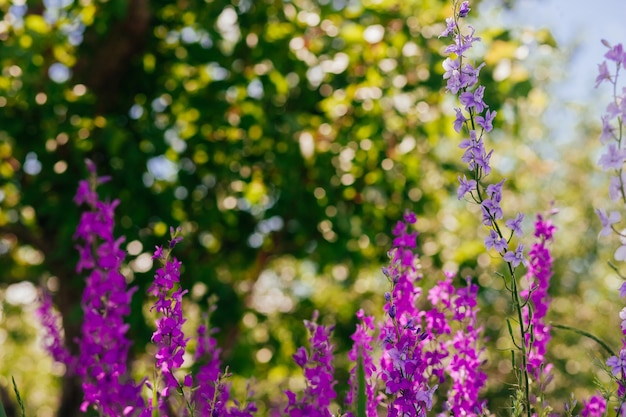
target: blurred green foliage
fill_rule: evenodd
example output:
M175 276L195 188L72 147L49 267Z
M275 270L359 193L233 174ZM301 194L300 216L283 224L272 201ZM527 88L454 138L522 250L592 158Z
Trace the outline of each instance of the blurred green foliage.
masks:
M476 209L456 200L456 177L463 169L451 124L454 102L442 92L441 52L447 40L437 38L452 7L442 0L208 1L87 0L62 2L54 9L36 0L21 8L6 0L0 0L0 298L0 342L0 386L9 387L7 375L16 375L31 415L48 416L56 406L62 416L76 415L80 397L69 381L53 382L50 361L34 347L38 332L29 303L7 301L10 289L25 282L53 290L71 349L80 325L82 278L73 271L77 258L71 239L80 211L72 202L78 180L85 176L84 158L94 159L101 174L113 178L100 189L101 195L120 199L117 231L128 243L127 281L139 286L130 320L138 375L150 368L145 348L152 330L143 295L151 279L150 250L165 241L169 225L182 225L186 237L176 251L184 266L183 285L190 289L190 335L212 295L220 299L213 319L238 389L242 380L256 376L258 397L281 397L277 389L297 386L290 355L307 339L301 323L316 309L336 325L339 389L345 390L347 360L340 355L348 350L358 307L378 315L386 282L379 269L390 246L390 230L406 208L418 213L423 269L431 280L439 279L443 268L479 278L487 334L496 348L488 351L489 393L497 408L506 406L510 380L502 318L509 308L489 255L484 253ZM557 238L553 319L594 328L611 341L615 327L594 327L593 320L615 323L616 310L609 304L579 306L585 300L601 300L607 295L585 276L608 276L598 260L590 196L604 196L596 187L572 181L593 170L584 148L543 161L534 145L544 137L539 117L549 99L524 59L539 52L554 54L554 41L546 31L519 33L493 27L481 36L487 48L482 78L490 108L500 111L494 136L496 176L508 177L505 207L513 217L515 210L545 211L553 199L563 209L556 222L567 238ZM556 398L567 398L573 387L563 378L581 373L581 392L589 391L594 368L569 363L596 349L570 334L558 334L552 359L558 368ZM37 370L14 365L28 356L36 358ZM593 130L581 123L581 137L593 137ZM508 72L494 70L506 60Z

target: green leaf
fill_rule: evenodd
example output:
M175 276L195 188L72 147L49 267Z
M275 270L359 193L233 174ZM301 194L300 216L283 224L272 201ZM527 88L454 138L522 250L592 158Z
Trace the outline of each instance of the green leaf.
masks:
M7 417L7 415L4 409L1 398L0 399L0 417Z
M357 379L358 383L357 388L357 417L366 417L366 383L364 365L363 361L362 350L360 350L357 361Z
M20 406L21 412L21 417L25 417L25 415L24 404L22 400L18 389L15 380L13 376L12 379L12 380L14 391L15 392L18 404Z

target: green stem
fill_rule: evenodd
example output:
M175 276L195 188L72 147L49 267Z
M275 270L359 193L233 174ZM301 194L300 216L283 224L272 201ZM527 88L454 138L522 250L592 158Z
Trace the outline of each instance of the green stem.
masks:
M615 352L612 350L608 344L599 338L592 334L574 327L569 326L560 324L551 323L550 326L556 328L564 330L568 330L590 339L594 341L604 348L611 356L617 356Z
M514 299L515 307L517 313L521 339L520 341L522 365L521 365L524 381L524 390L527 414L528 417L531 417L530 387L529 376L527 366L526 338L526 330L524 324L522 309L523 309L518 290L515 273L510 263L508 263L509 272L511 277L512 285L512 294Z

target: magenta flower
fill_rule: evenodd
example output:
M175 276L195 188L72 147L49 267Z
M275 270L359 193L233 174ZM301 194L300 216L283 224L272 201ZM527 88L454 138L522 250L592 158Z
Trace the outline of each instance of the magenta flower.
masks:
M414 253L417 233L408 231L408 226L417 220L413 213L407 213L394 229L393 233L395 237L390 257L390 267L383 270L392 283L392 291L385 296L386 301L385 308L388 318L383 324L380 337L383 345L383 355L381 359L381 372L380 376L384 383L388 406L388 416L425 416L432 406L432 397L437 385L430 386L428 380L431 373L442 377L441 358L445 357L446 352L440 352L435 348L431 353L431 359L429 360L424 349L426 341L431 336L417 326L422 315L416 307L416 302L421 293L421 289L415 285L422 278L418 271L418 256ZM433 328L445 329L445 325L436 314L429 318Z
M133 382L128 373L127 365L130 342L126 335L129 326L124 323L124 317L130 314L130 300L136 288L127 289L125 277L119 272L126 253L120 248L124 238L115 238L113 234L114 220L114 210L120 201L106 202L100 201L96 191L98 185L106 181L106 177L97 178L94 164L87 160L87 166L91 175L89 180L80 181L75 200L77 204L87 203L91 210L82 214L74 237L78 242L77 247L80 257L77 267L78 272L89 271L81 302L84 314L79 343L80 351L76 372L82 380L84 399L80 409L84 412L91 406L104 416L129 416L142 407L143 403L140 394L140 387Z
M595 395L596 396L592 396L587 400L583 401L583 408L581 411L581 417L604 417L606 410L606 401L603 397Z
M348 409L354 408L356 400L358 384L357 371L358 361L360 360L362 364L365 378L366 410L366 417L377 417L377 413L378 401L376 393L376 385L373 379L377 370L372 358L373 348L374 317L370 316L366 316L362 309L357 312L357 317L360 321L355 332L352 336L353 344L348 357L355 365L350 372L350 377L349 381L350 389L347 394L345 403ZM347 417L354 417L353 413L349 411Z
M539 240L532 245L529 255L528 271L526 277L529 283L528 289L521 292L520 296L531 301L532 310L527 304L523 310L524 325L532 331L527 333L525 342L527 347L528 355L527 370L538 381L543 377L547 377L552 365L545 363L545 355L550 337L550 326L544 322L547 313L550 300L548 293L551 278L553 274L552 266L553 260L547 245L551 242L556 229L550 220L538 215L535 224L535 237Z
M453 274L446 273L446 279L437 283L430 291L428 297L434 308L425 314L430 317L436 311L446 323L445 333L452 334L452 339L448 338L440 349L441 352L449 352L450 363L444 369L451 381L444 405L444 411L454 416L475 415L487 409L485 401L479 399L479 394L486 382L486 374L481 370L482 364L481 356L483 349L480 345L482 330L477 324L477 319L476 315L478 311L476 299L479 287L467 280L467 286L457 289L452 284ZM451 327L453 322L458 323L458 329L452 332Z
M227 369L222 372L220 356L221 352L213 335L218 329L208 329L208 317L205 317L206 324L199 325L197 332L197 345L193 362L200 365L193 379L190 374L186 377L185 386L194 385L191 399L195 417L252 417L257 410L254 402L246 402L242 404L233 399L235 405L227 406L231 397L230 392L231 386L225 382L230 375ZM213 304L210 308L209 313L216 309ZM249 397L253 393L248 390Z
M291 417L332 417L329 407L331 402L336 398L333 361L333 346L330 342L330 337L333 327L326 327L316 323L317 312L315 312L312 321L305 321L305 325L309 332L310 354L308 355L300 349L294 356L297 364L303 368L306 386L300 400L293 391L285 391L288 399L288 404L284 411ZM309 360L303 362L307 355Z
M43 346L55 361L65 365L68 374L74 374L76 360L65 347L62 333L61 316L53 310L52 298L49 292L44 289L42 293L39 306L37 308L36 313L44 329Z
M153 258L162 262L163 266L157 270L152 284L148 290L149 294L157 298L151 310L155 310L158 316L156 323L156 328L152 336L152 342L157 346L157 352L155 356L158 374L162 380L163 386L153 386L158 391L159 407L164 408L170 394L182 388L184 384L180 383L174 374L176 370L180 369L183 363L183 357L188 340L185 336L182 327L185 321L182 310L182 298L188 292L180 287L180 272L181 262L174 257L170 257L172 249L180 239L181 228L176 229L170 228L171 238L167 251L160 247L156 247ZM156 404L150 404L148 408L151 409Z

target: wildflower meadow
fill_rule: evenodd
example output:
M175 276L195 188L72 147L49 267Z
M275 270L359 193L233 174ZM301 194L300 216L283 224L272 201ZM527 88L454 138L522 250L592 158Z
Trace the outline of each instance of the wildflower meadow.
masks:
M211 258L234 250L227 239L242 239L234 230L252 218L264 218L250 229L248 248L267 248L269 236L276 236L275 245L286 245L281 230L291 230L299 251L313 258L318 251L333 260L333 247L307 243L298 227L310 219L289 217L288 211L307 213L312 207L297 201L283 214L272 215L272 183L260 181L264 170L253 168L234 186L244 197L237 199L222 192L220 212L238 209L249 214L238 224L232 216L208 220L224 233L220 245L212 232L196 233L200 226L179 213L202 213L204 208L174 204L169 225L160 219L141 231L131 219L142 203L133 204L135 181L167 189L168 161L154 157L150 175L116 179L115 164L134 164L131 159L105 160L98 148L80 144L74 157L83 161L66 179L74 200L61 202L68 217L77 219L70 230L62 229L48 255L51 263L63 263L66 249L74 252L71 280L78 285L62 299L57 276L38 280L34 314L40 334L36 341L51 359L50 372L63 379L62 396L77 395L80 415L173 417L256 416L324 417L495 416L626 416L626 306L611 319L601 335L581 323L558 320L564 303L555 303L554 281L566 287L568 281L558 276L556 246L573 235L558 218L568 211L555 196L543 195L542 205L529 212L526 204L517 204L516 190L522 182L542 180L536 172L519 170L498 171L506 158L508 103L496 91L493 56L483 57L482 35L470 22L476 8L471 1L451 0L444 5L436 34L424 34L425 42L437 42L437 73L422 77L438 85L433 92L449 110L429 126L455 160L448 163L438 193L447 194L445 216L428 210L439 198L434 190L429 203L410 190L384 202L385 207L406 194L409 202L385 216L390 227L382 234L367 236L360 225L375 220L375 210L353 211L346 230L359 229L363 233L345 243L364 254L383 252L385 265L370 275L352 280L340 262L329 267L346 293L364 294L357 288L377 278L382 284L360 298L336 293L345 309L333 316L308 299L338 290L321 284L301 285L296 277L307 274L305 267L283 266L294 278L287 280L307 316L296 320L278 278L248 286L226 279L251 252L231 258L213 290L191 265L206 262L189 248L200 245ZM626 60L622 39L600 40L606 52L598 67L596 84L579 88L608 90L612 95L600 120L602 127L595 144L602 199L592 201L600 241L612 257L603 261L613 276L625 281L622 264L626 259L626 233L621 225L626 199L624 124L626 117L626 86L622 73ZM314 150L326 143L324 134L298 133L297 154L303 165L331 164L343 172L336 185L344 184L343 198L357 181L350 161L361 150L366 160L374 139L362 138L357 148L344 147L333 160L313 159ZM269 336L257 316L236 312L233 287L254 306L262 291L280 313L270 317L292 316ZM224 112L233 130L223 130L224 141L254 141L254 124L241 139L234 126L249 116L262 117L253 107L234 106L240 91L233 87L223 93L230 105ZM23 415L31 398L18 379L12 379L0 416ZM204 131L210 142L211 126L190 127L201 115L186 114L183 105L174 110L184 115L176 133L165 133L172 147L185 147L185 129ZM90 140L87 127L116 123L100 116L110 97L93 101L96 116L88 123L75 118L80 143ZM454 247L461 255L434 256L431 234L455 241L471 240L472 245ZM292 36L289 49L305 63L317 38ZM55 11L66 36L82 36L70 7ZM218 158L199 147L189 160L181 159L178 169L190 176L206 158ZM243 368L246 347L247 334L261 334L253 368ZM314 227L327 243L344 242L330 220L323 220ZM387 27L372 25L362 33L372 51L395 22ZM357 205L378 207L376 182L389 177L374 178ZM395 153L383 150L382 169L417 169L413 162L394 163ZM374 105L379 89L373 84L359 91L363 111ZM308 28L333 26L332 18L321 23L303 10L293 14ZM239 18L223 11L220 25L245 25L246 11L239 1ZM567 344L589 346L590 356L563 359ZM202 202L217 180L215 172L193 190ZM401 36L391 42L409 58L418 45ZM327 93L325 105L335 112L342 110L342 94ZM259 77L278 77L264 60L252 67ZM219 157L232 160L227 170L240 173L247 168L234 154ZM331 186L312 188L316 199L332 201ZM155 114L171 105L172 95L151 102ZM323 212L341 222L342 205L326 205ZM272 95L251 81L246 91L249 97ZM589 362L592 377L575 377L578 362ZM341 54L325 63L328 72L340 74ZM319 129L370 129L334 119L344 127L321 124ZM202 32L181 30L179 37L193 40L201 45ZM45 145L57 152L69 138L56 136ZM113 135L102 140L105 146L124 148L123 140ZM426 154L406 153L406 159L428 165ZM190 192L181 185L171 191L181 203ZM230 315L239 315L247 330L228 325ZM129 117L141 120L144 106L138 100ZM186 90L195 80L189 68L177 67L185 76ZM306 188L308 178L276 178ZM625 282L611 296L622 303L626 294ZM61 399L57 416L74 415ZM17 228L5 229L18 239L28 235ZM249 33L244 40L253 49L259 39ZM77 100L82 94L74 87L64 93ZM31 154L23 169L34 169L36 157ZM266 164L269 171L279 164L280 154ZM147 256L138 256L149 243L157 243ZM274 350L262 345L271 339L280 341ZM406 136L401 143L420 142L420 137ZM206 76L219 79L221 70L212 69ZM282 355L290 362L289 367L273 360ZM28 225L28 211L21 210L21 223ZM331 83L319 83L315 90L332 89ZM144 56L140 66L159 65ZM168 124L163 112L153 122ZM139 147L151 147L149 141L138 138ZM278 150L263 149L261 159ZM22 188L27 194L29 177L24 177ZM338 39L349 43L348 29ZM408 83L397 75L392 84ZM254 265L260 265L264 256L257 254ZM228 45L228 30L219 39ZM396 123L394 117L382 118L383 122ZM281 82L274 80L279 97ZM591 285L604 287L606 279ZM154 199L155 207L167 197Z

